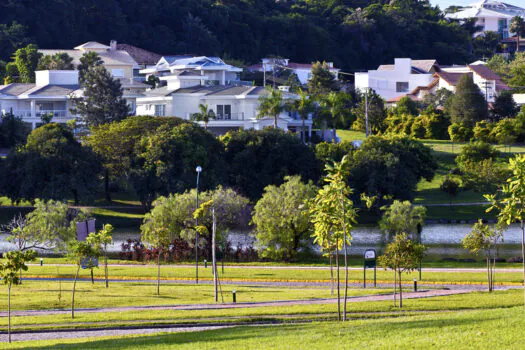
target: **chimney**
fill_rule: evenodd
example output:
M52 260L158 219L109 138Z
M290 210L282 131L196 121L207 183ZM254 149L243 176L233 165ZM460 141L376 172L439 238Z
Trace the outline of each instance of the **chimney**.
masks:
M115 40L111 40L110 43L110 51L116 51L117 49L117 41Z

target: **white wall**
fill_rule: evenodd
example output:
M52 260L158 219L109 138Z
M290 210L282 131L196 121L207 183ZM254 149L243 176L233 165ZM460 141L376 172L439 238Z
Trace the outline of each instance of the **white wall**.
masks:
M60 85L78 85L78 71L74 70L70 70L54 71L45 70L45 71L35 71L36 79L36 86L42 86L51 84Z

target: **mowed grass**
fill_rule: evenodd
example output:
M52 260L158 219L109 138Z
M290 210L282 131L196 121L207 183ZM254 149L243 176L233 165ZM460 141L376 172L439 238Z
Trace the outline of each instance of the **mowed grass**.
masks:
M327 282L330 278L330 273L328 269L281 269L259 268L255 269L245 268L226 268L223 275L219 267L219 277L224 281L243 281L296 282ZM486 283L486 271L482 269L475 272L465 272L447 271L431 272L423 270L423 278L425 282L470 283ZM157 270L155 265L131 265L129 266L113 266L109 268L109 278L124 278L130 280L134 278L141 279L157 279ZM195 269L191 267L177 267L164 264L161 269L161 279L177 279L191 281L195 278ZM25 276L58 277L56 266L47 266L31 265ZM505 282L522 283L522 275L517 271L497 273L496 282ZM73 265L59 267L60 277L65 278L73 278L76 269ZM377 281L391 282L393 278L392 272L377 268ZM349 270L349 280L354 281L362 281L363 275L362 269ZM201 266L199 276L202 280L212 280L211 268L205 269ZM418 276L417 271L403 276L407 282ZM93 270L97 278L103 278L103 268ZM88 278L90 272L82 270L81 277ZM368 281L374 275L370 269L367 275ZM345 273L343 268L340 273Z
M134 349L170 349L174 347L184 349L206 348L221 349L260 349L265 348L287 349L364 348L368 349L423 348L485 349L492 348L522 348L525 331L525 319L523 315L523 296L522 291L514 290L491 293L478 293L426 299L405 300L404 311L396 310L387 302L350 303L348 307L350 321L344 323L334 322L321 322L264 326L236 327L210 331L110 338L71 339L47 341L17 342L12 344L13 348L49 349L53 348L90 349L111 348ZM205 313L205 317L257 316L283 314L290 315L295 313L303 315L310 313L335 314L336 304L324 305L293 306L285 308L261 308L226 310L199 310L159 313L149 313L151 317L163 317L172 321L197 318ZM79 314L77 321L88 321L93 315ZM15 323L29 319L16 318ZM382 314L373 314L373 312L387 312ZM48 316L39 321L48 321ZM139 312L132 316L142 316Z
M105 288L105 283L98 281L94 284L89 281L82 281L77 284L75 298L76 307L83 308L161 305L196 304L203 303L214 303L213 292L213 284L200 284L202 285L163 283L160 287L160 296L156 295L156 283L117 282L111 283L109 288ZM22 285L12 287L11 306L14 310L44 310L70 307L73 282L66 281L37 281L25 280ZM328 298L332 297L328 287L274 287L224 284L221 288L226 300L231 301L232 290L236 290L237 302L250 302ZM354 296L386 292L380 289L352 289L350 293ZM7 309L7 293L0 293L0 304L3 310Z

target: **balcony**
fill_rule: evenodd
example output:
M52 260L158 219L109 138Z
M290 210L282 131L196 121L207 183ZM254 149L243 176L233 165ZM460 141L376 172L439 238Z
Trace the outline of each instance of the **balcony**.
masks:
M50 114L57 118L64 118L68 117L68 110L64 109L60 109L58 110L40 110L36 111L34 116L32 116L31 111L32 110L19 110L14 112L14 115L23 118L29 118L33 117L35 118L39 118L43 115L48 115Z
M244 113L242 112L240 113L233 113L225 114L227 113L221 114L217 114L216 116L216 120L244 120Z

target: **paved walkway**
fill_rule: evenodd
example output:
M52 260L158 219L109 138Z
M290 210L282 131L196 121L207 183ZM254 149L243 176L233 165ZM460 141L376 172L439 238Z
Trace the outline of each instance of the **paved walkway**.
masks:
M117 307L95 308L83 308L75 309L75 312L82 313L121 312L151 310L197 310L220 309L248 308L261 307L272 307L302 305L325 304L337 303L337 298L321 298L319 299L290 300L259 302L231 303L197 304L164 305L154 306L135 306ZM473 292L469 289L457 289L455 290L431 290L415 292L404 292L403 298L408 299L427 298L432 297L462 294ZM31 316L61 314L71 314L71 309L50 309L46 310L23 310L10 312L12 316ZM393 296L390 292L386 294L349 297L347 302L381 301L384 300L391 300ZM0 312L0 317L7 317L7 311Z
M12 333L12 341L50 340L57 339L87 338L91 339L99 337L112 337L128 335L135 335L197 331L201 331L225 328L235 326L230 324L212 325L199 325L174 326L165 325L142 327L135 326L127 327L120 327L116 329L107 328L103 329L50 330ZM75 312L121 312L143 310L191 310L244 308L280 306L324 304L337 303L337 298L323 299L293 300L245 303L205 304L154 306L132 307L102 308L78 309ZM404 293L404 299L411 299L435 297L462 294L472 292L469 290L432 290L426 291ZM27 310L11 312L13 316L31 316L70 313L70 310ZM347 298L349 303L372 301L391 300L392 294L352 297ZM7 334L1 332L0 337L0 342L7 342ZM6 317L8 313L2 312L0 317ZM261 322L262 325L269 322Z

